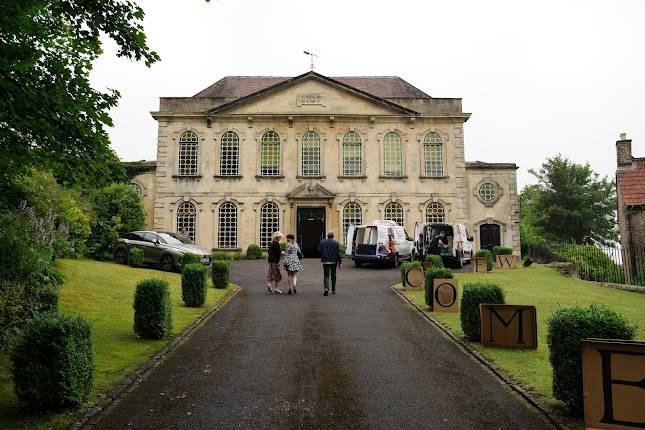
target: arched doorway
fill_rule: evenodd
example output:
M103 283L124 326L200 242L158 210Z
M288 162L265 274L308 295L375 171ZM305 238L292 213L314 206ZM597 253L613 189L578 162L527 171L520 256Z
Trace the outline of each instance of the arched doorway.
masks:
M480 249L491 249L495 246L501 246L500 227L498 224L482 224L480 227Z

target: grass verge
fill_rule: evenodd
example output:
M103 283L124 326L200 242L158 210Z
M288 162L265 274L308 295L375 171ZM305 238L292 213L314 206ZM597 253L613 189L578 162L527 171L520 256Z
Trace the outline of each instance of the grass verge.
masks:
M511 304L535 305L537 309L538 329L538 350L521 350L492 347L485 347L478 343L466 341L470 347L478 351L501 370L515 379L530 391L539 396L547 406L558 409L562 407L561 403L554 398L552 392L552 370L548 357L549 353L546 341L547 331L546 323L550 314L559 306L588 306L592 304L602 304L624 315L628 320L639 324L638 339L645 339L645 295L614 289L600 287L592 283L563 276L554 270L543 266L535 265L527 268L509 269L499 269L485 273L455 273L460 282L459 294L460 298L464 283L470 282L489 281L498 283L506 292L506 303ZM461 337L464 337L458 313L453 314L432 312L432 316ZM417 292L404 291L404 294L422 308L429 311L425 304L423 291Z
M140 280L153 277L164 279L170 283L173 314L173 336L177 335L205 312L219 303L230 291L230 287L226 289L215 289L209 286L206 304L200 308L184 307L181 297L181 278L179 274L147 269L134 269L127 266L88 260L57 260L56 267L67 279L61 291L60 310L66 314L84 314L92 324L92 336L95 358L94 388L90 398L90 405L99 400L114 386L165 346L169 340L139 340L133 331L133 301L135 286ZM37 414L21 406L14 395L9 360L6 353L0 353L0 426L3 430L26 429L51 429L66 428L78 418L80 412L66 412L54 414Z

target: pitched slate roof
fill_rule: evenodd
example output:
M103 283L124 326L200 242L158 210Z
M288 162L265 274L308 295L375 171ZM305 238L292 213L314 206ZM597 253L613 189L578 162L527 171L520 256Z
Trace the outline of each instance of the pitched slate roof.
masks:
M385 99L408 98L431 98L430 96L397 76L352 76L348 77L329 77L341 83L377 97ZM290 77L261 76L226 76L198 93L193 97L236 98L241 98L291 79Z
M634 167L623 170L618 170L616 175L618 188L625 206L634 206L645 205L645 158L634 158Z

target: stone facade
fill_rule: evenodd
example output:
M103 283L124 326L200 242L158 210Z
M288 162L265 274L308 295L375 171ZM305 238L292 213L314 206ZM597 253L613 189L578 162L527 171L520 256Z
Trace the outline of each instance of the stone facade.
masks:
M416 222L425 222L427 208L442 211L445 222L465 224L474 238L475 249L480 249L480 228L492 224L499 226L500 245L512 247L519 256L519 213L515 165L506 163L465 162L464 127L470 114L462 112L460 99L434 99L399 78L330 78L311 72L294 78L227 77L193 97L161 98L159 111L151 113L158 122L158 146L155 172L139 175L133 179L142 188L150 229L175 231L184 228L186 208L194 209L194 234L196 243L206 247L245 250L249 244L261 243L267 207L278 208L280 231L295 233L299 241L312 241L304 230L312 228L300 216L314 216L302 208L314 208L321 215L322 231L342 232L350 207L358 211L363 222L386 218L401 209L404 225L411 236ZM237 140L238 152L230 151L232 138ZM350 146L349 137L360 141L360 146ZM351 147L356 151L353 158L348 155ZM230 170L231 160L239 167ZM186 170L186 158L192 165ZM265 142L272 137L273 146Z

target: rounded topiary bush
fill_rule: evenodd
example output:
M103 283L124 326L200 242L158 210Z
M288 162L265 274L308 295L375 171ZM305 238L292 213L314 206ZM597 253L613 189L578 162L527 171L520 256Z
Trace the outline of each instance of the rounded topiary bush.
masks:
M587 308L575 307L561 308L553 312L547 322L547 341L549 348L549 357L553 370L553 391L554 397L564 402L572 412L578 415L583 415L583 397L581 355L581 339L590 338L632 340L636 334L637 326L631 324L621 315L603 306L593 305Z
M221 289L227 288L230 278L230 265L228 261L219 261L215 260L217 261L213 261L211 268L212 272L212 277L213 287Z
M92 389L94 361L91 339L90 323L83 316L71 316L55 313L45 313L37 316L26 325L14 343L11 354L14 388L17 397L31 406L47 409L59 409L79 406L86 400Z
M503 289L495 283L489 282L487 283L466 283L464 286L460 306L460 317L462 330L467 338L476 341L480 341L480 312L479 305L483 303L488 304L505 304L505 294Z
M182 272L186 265L193 264L200 264L201 260L200 256L194 253L186 253L182 256L181 261L181 266Z
M144 262L144 253L142 249L138 248L133 248L129 250L128 255L128 263L130 267L137 268L142 267Z
M433 284L434 279L453 279L453 274L451 270L447 268L441 267L436 268L431 268L425 272L424 284L425 302L427 306L433 309Z
M208 269L206 266L199 264L190 264L185 266L182 272L182 279L181 283L182 287L182 298L186 306L191 307L198 307L203 305L206 301Z
M425 258L425 262L427 263L431 263L431 267L440 268L444 267L443 260L441 256L433 254L427 254Z
M248 246L246 255L249 260L261 259L262 257L262 252L261 248L257 245L256 244L252 244Z
M405 288L405 273L409 268L416 267L422 267L421 263L417 261L412 261L408 262L404 262L400 267L401 282Z
M487 271L491 271L493 269L494 263L493 255L492 255L491 251L490 251L486 249L483 249L478 251L475 255L475 257L485 257L487 260Z
M170 334L172 327L172 314L169 285L167 281L159 279L147 279L137 283L133 306L134 308L134 330L141 338L148 339L160 339Z

